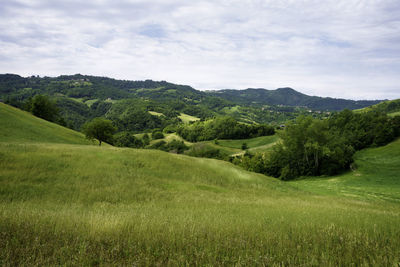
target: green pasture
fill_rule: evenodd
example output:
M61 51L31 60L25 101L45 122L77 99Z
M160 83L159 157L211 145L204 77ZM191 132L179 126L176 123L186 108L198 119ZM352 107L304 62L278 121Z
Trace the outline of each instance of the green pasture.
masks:
M160 151L89 145L82 135L33 117L29 114L0 104L0 264L4 266L108 266L293 266L397 266L400 261L400 187L399 140L384 147L357 152L353 171L333 177L323 177L286 182L247 171L223 161L178 155Z
M0 142L9 142L26 143L33 142L56 143L79 144L92 144L92 142L86 140L83 134L33 116L29 113L7 105L0 103Z
M177 117L181 119L183 123L188 123L193 121L197 121L201 119L197 117L196 117L183 113L182 113Z

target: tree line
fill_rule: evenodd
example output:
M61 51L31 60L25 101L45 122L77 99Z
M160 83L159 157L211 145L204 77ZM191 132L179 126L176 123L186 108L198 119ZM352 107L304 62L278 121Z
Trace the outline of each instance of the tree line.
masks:
M353 162L353 156L356 151L370 147L382 146L392 141L400 135L400 116L390 118L384 113L378 111L374 111L363 113L355 113L349 110L345 110L331 116L329 119L323 120L314 119L310 117L300 116L293 122L288 124L285 129L280 135L281 141L276 145L271 153L258 154L254 155L246 154L241 157L232 159L233 163L240 165L248 170L266 174L284 180L290 180L302 176L333 175L348 169Z
M275 132L274 128L271 126L263 124L244 124L239 122L231 117L224 116L205 121L198 121L191 124L186 125L182 125L177 129L177 133L183 138L188 141L193 142L205 141L209 140L220 139L244 139L257 137L262 136L273 135Z

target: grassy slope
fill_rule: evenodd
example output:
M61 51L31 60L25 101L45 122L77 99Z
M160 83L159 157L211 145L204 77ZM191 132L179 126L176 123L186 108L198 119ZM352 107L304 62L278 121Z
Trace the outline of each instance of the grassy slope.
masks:
M390 115L394 113L398 114L400 111L397 107L396 110L389 111L388 109L388 105L391 103L399 103L400 101L400 99L396 99L394 100L390 100L384 101L380 103L374 105L359 109L353 110L355 112L366 112L374 110L380 110L390 113L387 115ZM396 115L391 115L394 116Z
M183 121L181 122L188 123L193 121L197 121L201 119L200 118L192 116L187 114L182 113L177 117L179 118Z
M0 123L1 127L0 136L0 142L41 142L56 143L79 144L90 144L92 143L85 139L84 135L75 131L69 129L33 116L27 112L22 111L13 107L0 103Z
M303 181L285 183L257 174L247 172L228 163L215 160L194 158L157 151L48 143L34 143L27 141L31 132L22 132L12 138L0 134L0 241L0 264L5 265L96 265L100 264L127 265L308 265L394 265L400 261L400 228L400 207L398 203L371 198L361 193L359 198L348 197L344 194L330 194L315 186L316 194L309 185L305 190L298 185ZM368 150L357 159L360 173L369 172L360 161L369 155L393 157L393 162L388 164L389 172L382 164L379 172L371 173L370 179L376 179L379 173L392 174L388 179L380 179L382 184L389 182L391 187L396 187L396 164L398 142L383 148ZM43 137L40 141L48 142Z
M388 115L392 117L399 116L400 116L400 111L395 111L397 112L388 113Z
M291 184L295 185L302 189L325 194L336 194L354 196L365 199L384 199L394 201L400 203L400 139L397 140L383 147L367 149L357 152L355 158L356 167L354 171L348 172L338 176L321 178L307 179L291 182Z
M277 141L278 137L275 135L271 136L263 136L249 139L235 140L218 140L218 141L221 146L233 148L241 149L243 143L246 143L249 149L263 146L268 145Z

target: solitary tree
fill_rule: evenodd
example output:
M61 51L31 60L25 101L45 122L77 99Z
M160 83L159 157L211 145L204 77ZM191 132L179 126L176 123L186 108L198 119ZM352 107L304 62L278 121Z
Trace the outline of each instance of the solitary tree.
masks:
M111 142L112 140L113 134L116 130L116 127L114 127L111 121L103 118L95 118L91 121L86 123L83 127L83 132L85 133L86 137L87 138L91 140L96 139L99 141L99 146L101 146L102 141L107 142Z

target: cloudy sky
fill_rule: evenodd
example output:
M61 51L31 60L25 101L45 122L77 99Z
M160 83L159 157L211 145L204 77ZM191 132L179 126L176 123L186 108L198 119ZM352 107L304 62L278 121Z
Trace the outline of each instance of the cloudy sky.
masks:
M400 0L230 0L87 0L0 0L0 73L15 73L24 76L32 75L51 76L77 73L132 80L152 79L190 85L197 89L220 89L225 88L242 89L247 87L274 89L280 87L291 87L306 94L356 99L389 99L400 98Z

